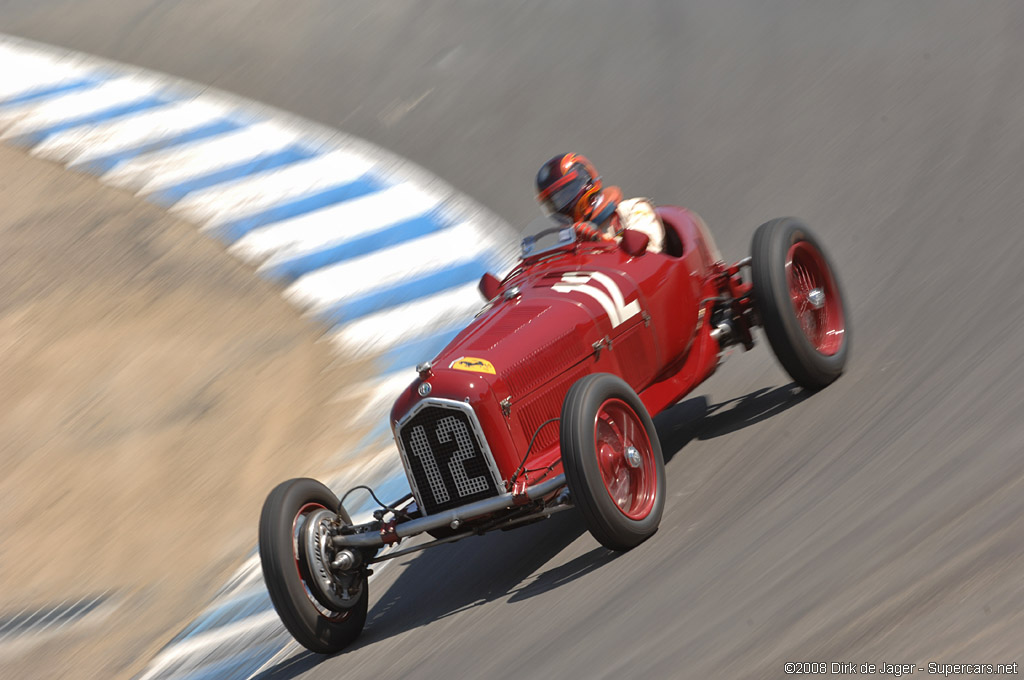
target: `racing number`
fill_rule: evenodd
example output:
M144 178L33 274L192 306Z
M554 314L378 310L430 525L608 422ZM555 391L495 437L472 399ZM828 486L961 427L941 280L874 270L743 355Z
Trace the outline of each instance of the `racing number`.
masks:
M456 490L460 498L484 491L488 488L486 477L482 475L470 479L466 472L463 462L475 456L469 433L464 423L452 416L447 416L438 422L436 433L439 442L446 443L452 441L453 436L458 448L447 463L456 486ZM430 445L424 427L419 425L413 428L410 436L412 452L421 460L435 503L442 504L451 498Z
M449 496L436 461L430 448L427 436L424 427L418 425L412 429L410 438L412 447L412 453L418 457L422 462L431 491L437 504L445 503L449 500Z
M571 272L563 274L561 282L552 286L553 291L565 293L574 292L583 293L595 299L602 307L608 316L613 329L641 311L638 299L626 304L620 288L612 278L600 272ZM591 284L591 280L601 283L607 291Z
M482 475L470 479L462 462L474 457L475 453L470 439L470 435L464 423L452 416L448 416L440 420L437 430L438 441L447 442L451 441L453 434L459 449L451 458L448 464L457 488L459 496L463 497L484 491L488 488L486 477Z

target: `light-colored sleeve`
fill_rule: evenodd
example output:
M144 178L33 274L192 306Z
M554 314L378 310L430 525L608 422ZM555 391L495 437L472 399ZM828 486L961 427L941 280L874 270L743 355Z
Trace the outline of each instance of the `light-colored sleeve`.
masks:
M661 252L663 248L664 236L664 227L660 219L657 215L653 204L648 198L634 198L621 201L617 208L617 213L624 228L641 232L649 236L648 252Z

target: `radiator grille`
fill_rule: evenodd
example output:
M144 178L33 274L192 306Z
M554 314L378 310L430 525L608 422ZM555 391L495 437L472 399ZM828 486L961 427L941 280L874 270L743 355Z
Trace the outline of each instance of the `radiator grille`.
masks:
M429 405L422 408L411 418L401 424L399 434L411 479L419 501L425 512L431 514L499 494L493 471L493 462L478 436L479 431L469 413L458 407Z

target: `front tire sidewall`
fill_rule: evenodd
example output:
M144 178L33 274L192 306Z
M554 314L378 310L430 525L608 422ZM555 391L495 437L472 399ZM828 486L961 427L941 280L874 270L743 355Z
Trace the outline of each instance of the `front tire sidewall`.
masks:
M569 391L563 405L560 424L560 440L563 465L573 502L579 509L591 534L603 545L612 550L623 551L631 549L655 533L663 516L666 488L663 454L651 417L634 391L622 379L610 374L594 374L580 379ZM598 410L605 401L614 398L619 399L629 405L639 419L650 441L653 454L656 485L654 504L647 516L639 520L631 519L623 514L609 495L600 471L595 440L595 421Z
M762 225L755 232L752 244L752 277L755 306L761 318L765 334L779 362L796 383L809 390L819 390L834 382L842 373L848 358L850 345L850 319L838 277L827 254L811 231L799 219L788 217L773 220ZM843 339L838 350L832 356L819 353L803 331L791 301L786 272L786 260L790 247L800 241L805 241L815 248L828 268L843 311L844 327Z
M261 513L259 529L259 550L264 577L272 603L286 628L298 642L311 651L324 654L335 653L349 645L360 633L365 623L367 613L368 597L365 580L360 598L344 615L329 617L320 612L310 599L296 565L296 558L293 540L293 524L302 508L312 503L334 511L338 506L338 499L327 487L315 480L302 478L290 480L279 485L269 494Z

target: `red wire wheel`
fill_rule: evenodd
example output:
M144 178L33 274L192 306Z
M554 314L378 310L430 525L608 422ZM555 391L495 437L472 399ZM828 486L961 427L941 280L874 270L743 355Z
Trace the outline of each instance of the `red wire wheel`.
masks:
M609 374L593 374L580 379L570 389L563 404L560 425L560 443L563 465L572 501L580 511L591 534L607 548L623 551L630 549L655 534L663 514L666 489L662 451L651 419L636 393L619 377Z
M850 341L849 317L838 277L819 241L802 222L794 218L781 218L761 225L754 234L752 246L752 275L754 302L771 347L782 366L799 385L811 390L820 389L832 383L843 372L849 355Z
M313 652L329 654L342 650L355 640L365 624L368 602L366 574L359 575L350 590L355 594L348 602L341 602L337 593L328 592L330 577L324 572L318 579L316 566L311 560L310 550L305 547L309 532L317 529L309 523L334 516L339 499L325 486L314 479L300 478L284 482L271 491L263 506L259 528L259 551L264 578L272 602L285 627L299 643ZM349 517L342 512L342 520L350 523Z
M827 356L833 356L841 347L845 331L845 319L842 304L834 278L829 267L820 251L808 241L798 241L789 248L786 261L787 282L792 303L804 334L820 353Z
M594 426L595 445L599 467L606 491L621 512L630 519L641 520L648 516L653 508L657 492L657 477L656 466L650 441L639 418L630 406L619 398L607 399L598 409Z

